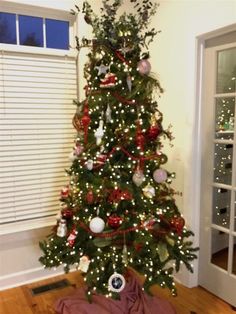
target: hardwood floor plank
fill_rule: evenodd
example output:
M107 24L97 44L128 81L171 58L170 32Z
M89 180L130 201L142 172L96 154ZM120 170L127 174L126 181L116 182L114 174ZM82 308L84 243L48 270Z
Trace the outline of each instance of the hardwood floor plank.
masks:
M49 279L0 292L0 314L55 314L54 305L56 301L60 298L74 293L76 289L84 285L82 276L77 272L73 272L69 274L55 277ZM177 283L178 293L178 297L171 297L169 290L161 288L157 286L152 286L152 293L161 298L164 298L173 304L178 314L236 314L229 305L204 289L200 287L190 289L178 284ZM65 278L68 279L71 284L70 286L41 293L37 295L33 295L31 289L37 287L47 284L56 282Z

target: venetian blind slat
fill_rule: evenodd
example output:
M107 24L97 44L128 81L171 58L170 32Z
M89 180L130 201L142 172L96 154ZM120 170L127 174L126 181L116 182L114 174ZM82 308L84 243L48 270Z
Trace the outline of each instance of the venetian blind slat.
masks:
M65 174L65 169L69 169L70 162L68 157L72 150L74 144L75 132L71 123L75 110L74 99L76 99L77 89L76 66L75 58L46 56L5 52L0 55L0 224L9 224L9 228L16 222L39 219L55 215L60 209L59 201L61 188L68 183L68 178Z

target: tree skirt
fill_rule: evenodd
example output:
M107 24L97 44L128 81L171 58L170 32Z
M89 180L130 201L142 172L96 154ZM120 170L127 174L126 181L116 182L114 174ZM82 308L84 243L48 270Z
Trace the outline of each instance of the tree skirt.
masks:
M74 294L60 299L56 303L55 308L57 313L62 314L176 314L176 312L168 301L161 299L157 297L152 297L143 292L142 288L135 275L133 274L129 278L124 289L120 294L120 300L114 300L110 298L106 298L104 295L93 294L92 303L88 303L85 292L86 288L84 287L79 288Z

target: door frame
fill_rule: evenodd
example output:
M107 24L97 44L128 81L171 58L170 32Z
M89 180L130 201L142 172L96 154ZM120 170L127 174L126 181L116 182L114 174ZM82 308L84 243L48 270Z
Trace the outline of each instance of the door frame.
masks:
M212 32L201 35L197 37L197 58L196 81L196 108L195 133L196 137L194 156L195 162L195 166L193 179L196 184L193 184L195 193L194 206L193 210L195 218L194 221L194 230L199 230L199 234L197 234L197 240L200 244L200 234L202 230L203 225L202 224L201 203L202 194L201 187L201 183L203 179L202 174L202 164L203 144L205 135L203 129L203 123L204 113L203 108L205 99L204 98L204 76L205 72L204 64L205 60L204 55L206 47L212 47L223 46L223 44L232 43L231 34L236 31L236 24L235 24L216 30ZM200 248L199 259L197 262L197 270L194 277L192 278L191 283L192 286L199 284L201 285L203 272L202 270L203 265L201 265L201 246ZM222 281L220 284L224 284Z

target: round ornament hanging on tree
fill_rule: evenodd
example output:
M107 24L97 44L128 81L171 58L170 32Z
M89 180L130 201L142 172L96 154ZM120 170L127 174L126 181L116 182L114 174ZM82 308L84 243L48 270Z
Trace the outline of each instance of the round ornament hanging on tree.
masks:
M132 179L136 186L138 186L138 187L144 182L145 178L145 177L142 170L138 169L137 169L133 175Z
M96 217L94 218L90 221L89 227L90 229L93 233L100 233L104 230L105 224L105 222L100 217Z
M153 141L157 139L158 135L159 135L161 130L158 124L157 124L150 126L151 127L147 130L146 134L149 140Z
M68 197L69 193L69 188L70 187L66 186L62 188L61 193L61 198L65 199L66 198Z
M61 214L62 218L68 220L72 218L73 216L73 212L72 210L68 208L64 208L61 212Z
M115 214L113 214L110 216L109 217L107 222L110 227L114 229L115 229L119 228L123 221L123 219L119 216Z
M110 291L119 293L120 292L124 289L126 282L124 276L123 276L120 274L115 272L115 273L110 276L108 283L108 288Z
M153 198L155 195L155 188L149 184L147 186L143 188L143 194L148 198Z
M154 180L158 183L162 183L162 182L166 181L168 176L166 171L165 170L160 168L161 169L156 169L153 174L153 176Z
M150 62L146 59L143 59L139 61L138 64L138 70L141 75L147 75L149 74L151 70L151 66Z

